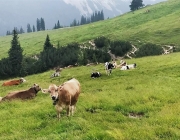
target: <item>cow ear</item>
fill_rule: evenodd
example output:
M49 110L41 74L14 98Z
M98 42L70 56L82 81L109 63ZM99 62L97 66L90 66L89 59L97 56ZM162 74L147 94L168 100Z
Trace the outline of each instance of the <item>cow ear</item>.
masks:
M60 86L59 88L60 92L63 88L63 86Z

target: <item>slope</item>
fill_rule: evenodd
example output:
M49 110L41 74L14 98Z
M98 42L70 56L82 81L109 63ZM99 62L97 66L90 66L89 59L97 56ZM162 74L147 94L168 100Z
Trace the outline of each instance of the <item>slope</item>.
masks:
M42 49L47 34L49 34L52 43L55 45L60 41L60 45L64 45L68 43L74 42L83 43L103 35L111 39L126 40L130 41L134 44L138 45L138 41L141 41L141 43L151 42L157 44L170 44L179 45L180 43L178 36L180 34L179 21L180 5L180 1L174 0L169 0L169 1L146 7L134 12L130 12L118 17L86 25L71 28L67 28L54 30L49 30L38 32L19 35L19 40L23 48L26 55L31 55L39 53ZM10 46L11 36L4 37L0 37L0 58L6 57Z
M137 69L126 71L120 71L118 68L113 70L112 75L108 76L105 73L103 64L88 67L82 66L63 70L60 77L54 78L50 78L52 71L48 71L43 73L24 77L28 81L18 86L0 88L0 96L5 96L8 92L23 89L28 89L32 84L37 83L43 88L47 88L52 83L59 85L71 77L75 77L80 81L82 90L77 104L77 108L74 116L67 118L64 110L60 122L56 118L56 112L49 95L39 92L35 99L26 101L16 101L0 103L0 139L5 140L9 139L38 140L60 139L77 140L81 140L102 139L106 140L141 139L163 139L167 140L172 139L180 139L179 127L180 121L179 115L180 106L179 85L180 79L179 68L180 53L174 53L169 55L157 56L127 60L128 63L137 63ZM93 69L96 69L102 73L101 77L97 79L91 79L90 74Z

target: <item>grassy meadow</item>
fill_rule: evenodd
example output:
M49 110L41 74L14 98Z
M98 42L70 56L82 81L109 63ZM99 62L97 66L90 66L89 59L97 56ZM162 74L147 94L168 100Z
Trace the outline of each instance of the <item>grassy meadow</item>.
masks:
M122 71L118 69L113 69L112 75L108 76L105 73L104 68L104 64L99 64L95 66L82 66L66 69L63 70L60 77L50 78L50 76L53 71L48 71L40 74L24 77L28 81L18 86L0 88L0 96L5 96L8 92L23 89L27 89L34 83L38 83L43 88L47 88L50 83L60 84L72 77L76 78L80 81L82 90L77 105L77 109L74 115L68 118L65 111L62 112L62 117L59 122L56 117L56 112L49 95L41 92L38 93L36 98L28 101L22 101L18 100L10 102L4 102L0 103L0 140L7 140L17 139L30 140L47 140L51 139L56 140L62 139L73 140L130 140L138 140L142 139L151 140L157 139L174 140L180 139L180 95L179 91L180 77L179 71L180 67L179 63L180 57L180 53L172 53L174 54L133 59L126 59L127 63L137 63L137 68L132 70ZM90 79L90 73L95 70L100 71L103 75L97 79Z
M104 64L100 64L92 66L79 66L72 68L63 69L60 77L50 78L51 74L55 71L51 70L41 73L24 77L27 81L21 85L8 87L0 87L0 96L2 97L12 91L29 89L35 83L39 84L43 89L48 88L49 84L53 83L59 85L73 77L80 81L82 90L77 105L77 109L74 116L66 117L66 111L62 112L60 122L56 117L56 112L49 94L44 94L40 91L34 99L25 101L17 100L9 102L0 102L0 140L93 140L157 140L161 139L166 140L176 140L180 139L180 95L179 91L180 77L180 53L172 53L167 55L128 59L125 60L128 64L133 63L137 63L137 68L132 70L122 71L118 69L113 69L112 75L107 76L104 69ZM149 42L161 45L168 45L173 44L179 47L180 41L179 37L180 33L180 26L179 22L180 18L180 0L167 0L169 1L146 7L134 12L130 12L114 18L86 25L76 27L53 30L49 30L32 33L27 33L19 35L19 39L21 46L24 50L24 55L32 55L37 54L43 49L43 45L47 34L49 35L52 44L56 45L59 41L60 45L65 45L72 42L84 43L95 38L103 35L113 40L125 40L130 41L138 47L141 43L145 43ZM0 37L0 59L8 56L8 51L11 45L12 36ZM102 73L102 77L95 79L91 79L90 75L92 71L98 71ZM0 80L1 85L5 80Z
M63 46L73 42L85 43L96 38L100 36L104 36L112 40L125 40L130 41L139 48L140 44L149 42L161 45L168 45L173 44L179 47L180 41L179 37L180 33L180 28L179 24L180 16L179 18L180 12L180 1L176 0L168 0L168 1L146 7L134 12L130 12L113 18L81 26L74 27L70 28L65 28L54 30L49 30L31 33L25 33L19 35L19 39L21 46L24 50L24 55L30 55L39 54L43 47L47 34L49 35L52 44L57 46L58 42ZM8 51L11 45L12 36L5 36L0 38L0 59L8 56ZM149 12L145 11L149 10Z

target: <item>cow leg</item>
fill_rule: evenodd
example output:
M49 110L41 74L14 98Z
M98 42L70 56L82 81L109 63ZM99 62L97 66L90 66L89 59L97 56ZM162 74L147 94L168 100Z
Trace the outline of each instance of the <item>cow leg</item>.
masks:
M76 106L74 105L72 106L71 107L71 113L73 116L76 109Z
M70 114L71 109L72 110L70 105L68 105L66 109L67 111L67 115L69 118Z
M64 109L60 106L56 105L55 107L57 112L57 118L60 119L61 115L60 117L60 112Z

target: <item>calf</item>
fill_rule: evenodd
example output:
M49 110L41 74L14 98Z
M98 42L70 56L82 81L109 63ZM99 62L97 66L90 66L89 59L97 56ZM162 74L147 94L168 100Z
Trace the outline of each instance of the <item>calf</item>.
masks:
M99 72L94 72L91 74L91 78L97 78L101 76L101 73Z
M67 114L67 116L73 115L76 107L76 103L77 103L80 92L80 85L79 81L74 78L66 82L59 86L54 85L56 84L51 84L48 89L49 90L45 89L43 91L45 94L48 91L50 94L53 101L53 106L54 104L57 112L57 118L60 119L60 114L63 109L66 108Z
M24 78L22 78L15 80L6 81L1 85L3 86L7 86L18 85L26 81Z
M41 89L38 84L34 84L31 88L27 90L17 91L12 92L8 93L5 97L1 97L0 100L0 101L11 100L16 99L20 99L24 100L25 99L29 99L33 98L37 95L38 91L42 90Z
M105 70L108 76L112 73L112 68L113 70L114 66L112 63L108 62L106 62L105 65Z

